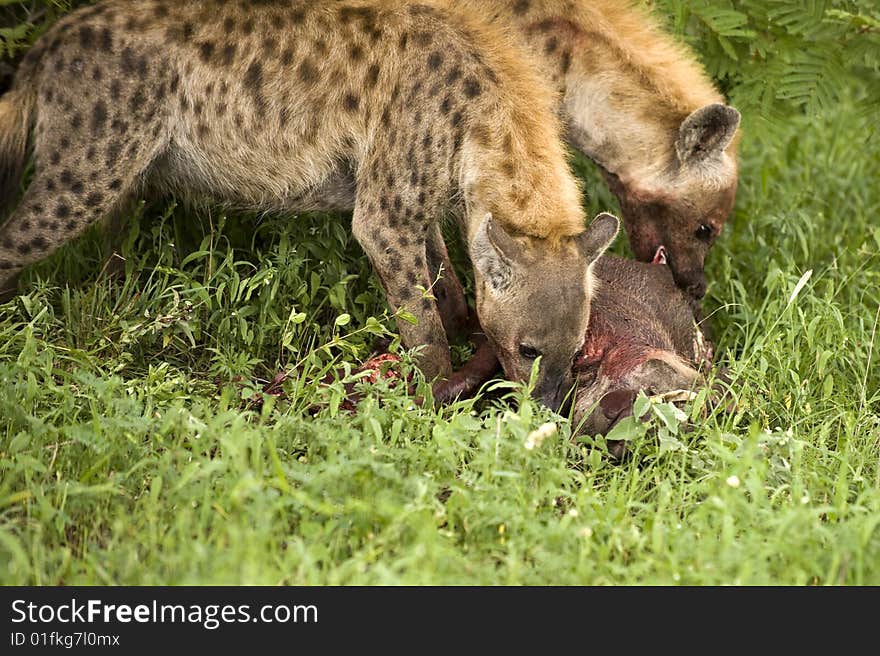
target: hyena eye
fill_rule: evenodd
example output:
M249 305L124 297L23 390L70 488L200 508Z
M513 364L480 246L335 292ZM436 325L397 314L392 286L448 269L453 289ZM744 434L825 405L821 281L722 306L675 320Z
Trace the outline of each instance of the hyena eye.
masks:
M714 229L709 225L704 223L700 225L696 231L695 236L702 241L710 241L714 234Z
M533 347L523 344L519 344L519 353L522 358L529 360L534 360L538 358L541 354L539 350Z

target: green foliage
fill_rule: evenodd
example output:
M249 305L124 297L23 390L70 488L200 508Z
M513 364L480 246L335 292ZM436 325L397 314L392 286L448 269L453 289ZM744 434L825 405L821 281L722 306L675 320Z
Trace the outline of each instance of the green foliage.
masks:
M857 87L860 103L866 110L880 103L880 8L874 0L792 0L658 0L651 2L658 14L669 18L669 25L692 45L709 72L743 113L756 113L765 118L780 119L798 110L811 114L831 110L852 87Z
M0 0L0 55L12 59L19 57L50 26L63 14L78 6L89 4L86 0L36 0L29 2L18 0Z

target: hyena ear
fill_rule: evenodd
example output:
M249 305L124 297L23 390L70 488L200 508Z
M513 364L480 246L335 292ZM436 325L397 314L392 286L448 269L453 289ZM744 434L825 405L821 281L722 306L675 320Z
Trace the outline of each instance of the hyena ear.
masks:
M608 213L600 213L593 221L586 231L577 237L579 249L582 254L590 264L600 257L613 243L619 231L620 223L618 218Z
M519 258L522 248L509 234L502 226L493 220L491 214L487 213L483 219L470 246L470 256L475 269L488 281L493 291L504 291L511 283L514 268Z
M675 144L676 151L679 161L683 163L702 159L708 155L722 152L732 140L740 123L741 117L740 113L732 107L723 104L715 103L703 107L693 112L684 120L679 129L679 134Z

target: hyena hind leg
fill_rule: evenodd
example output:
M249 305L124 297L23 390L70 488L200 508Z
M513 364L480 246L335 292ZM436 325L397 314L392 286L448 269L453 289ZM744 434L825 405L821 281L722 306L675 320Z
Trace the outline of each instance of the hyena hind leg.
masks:
M85 141L66 150L37 146L37 172L18 206L0 230L0 294L13 292L19 274L24 267L44 259L67 242L81 234L86 228L115 211L133 193L139 177L155 156L157 148L131 138L115 140L104 152L94 153L94 146Z

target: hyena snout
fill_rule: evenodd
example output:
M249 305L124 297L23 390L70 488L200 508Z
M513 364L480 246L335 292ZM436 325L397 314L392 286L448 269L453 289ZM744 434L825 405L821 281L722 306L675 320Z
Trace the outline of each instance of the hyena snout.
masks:
M555 375L543 375L535 389L535 395L538 400L550 409L564 414L566 410L565 408L570 402L573 383L573 378L569 369L559 372Z

